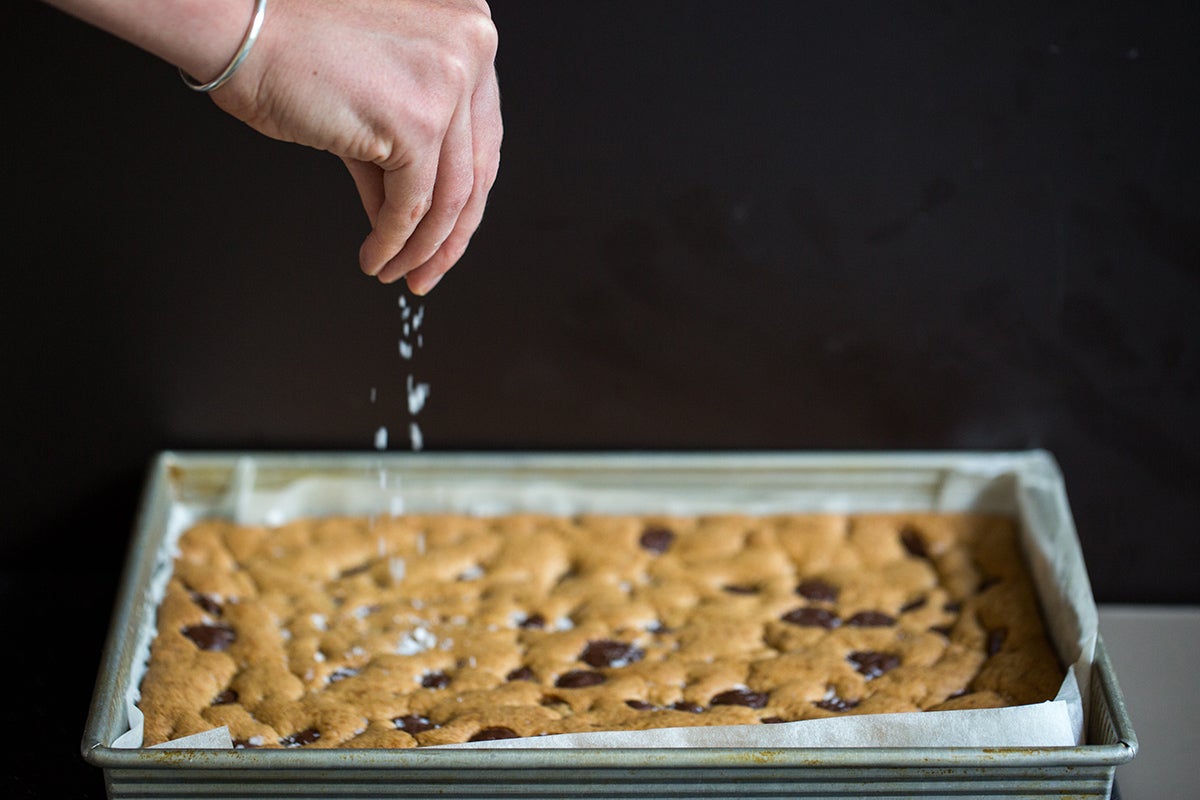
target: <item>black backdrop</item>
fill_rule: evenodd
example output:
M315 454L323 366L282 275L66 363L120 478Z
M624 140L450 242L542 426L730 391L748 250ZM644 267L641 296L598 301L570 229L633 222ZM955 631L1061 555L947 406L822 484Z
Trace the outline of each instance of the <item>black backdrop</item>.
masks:
M1062 466L1097 596L1103 602L1200 603L1195 570L1200 499L1200 324L1200 194L1198 190L1200 15L1197 4L1016 3L978 9L967 3L633 2L575 3L495 0L507 140L486 219L464 260L423 304L422 346L410 362L399 358L402 291L359 275L354 258L366 225L351 183L334 157L262 138L183 87L171 67L30 0L3 4L5 326L3 587L16 641L42 654L12 676L24 700L4 712L32 716L45 743L4 773L22 796L103 796L98 773L74 756L144 470L159 449L371 449L377 427L390 429L393 449L406 447L408 375L432 389L418 420L427 450L1050 449Z

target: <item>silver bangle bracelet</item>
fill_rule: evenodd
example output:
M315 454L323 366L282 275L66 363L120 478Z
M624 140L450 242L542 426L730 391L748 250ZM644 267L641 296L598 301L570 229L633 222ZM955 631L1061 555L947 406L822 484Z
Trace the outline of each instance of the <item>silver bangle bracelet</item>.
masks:
M180 67L180 76L187 87L195 91L207 93L215 90L226 83L234 74L248 55L259 34L264 19L267 0L256 0L254 15L247 31L237 51L228 65L218 76L208 83L201 83L192 78Z

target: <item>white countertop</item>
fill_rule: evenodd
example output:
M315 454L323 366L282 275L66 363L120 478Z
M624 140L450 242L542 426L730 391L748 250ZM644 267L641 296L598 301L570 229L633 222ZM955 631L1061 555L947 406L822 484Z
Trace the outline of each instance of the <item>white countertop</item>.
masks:
M1200 797L1200 771L1192 761L1200 752L1200 694L1195 677L1200 661L1200 606L1100 605L1100 628L1140 746L1134 761L1116 768L1116 782L1121 800L1193 800Z

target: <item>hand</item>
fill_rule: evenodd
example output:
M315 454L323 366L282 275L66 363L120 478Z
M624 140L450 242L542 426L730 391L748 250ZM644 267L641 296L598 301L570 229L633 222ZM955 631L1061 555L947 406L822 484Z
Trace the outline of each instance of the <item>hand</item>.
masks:
M426 294L463 254L482 218L487 197L497 175L502 132L498 85L494 69L497 35L487 4L478 0L271 0L258 41L233 79L211 95L219 107L268 136L325 150L341 157L354 180L372 227L358 254L362 270L388 284L404 277L413 293Z

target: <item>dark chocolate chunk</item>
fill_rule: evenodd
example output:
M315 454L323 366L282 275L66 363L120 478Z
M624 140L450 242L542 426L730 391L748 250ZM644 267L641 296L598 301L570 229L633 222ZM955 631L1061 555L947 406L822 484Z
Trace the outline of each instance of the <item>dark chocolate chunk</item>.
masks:
M905 613L920 609L926 606L928 602L926 596L920 596L903 605L900 609L900 613Z
M701 713L705 710L702 706L683 701L679 701L672 705L673 709L689 713Z
M776 716L771 716L760 719L761 724L776 724L785 723L789 721L784 718Z
M863 611L855 614L845 622L846 625L856 627L887 627L895 624L895 619L889 615L878 611Z
M829 629L837 627L841 622L834 613L826 609L811 607L801 607L788 612L781 619L786 622L804 627L818 627Z
M834 695L835 696L813 703L816 707L835 712L842 712L856 707L860 701L856 700L845 699Z
M759 587L752 585L724 585L723 590L732 594L745 595L755 594L759 592Z
M233 739L232 742L234 749L253 749L261 746L260 744L256 744L244 739Z
M522 621L518 623L518 627L525 629L544 629L546 621L542 614L535 613L525 617Z
M827 582L817 579L805 579L796 588L795 592L809 600L823 602L832 602L836 600L838 593L837 588Z
M216 602L213 598L198 592L192 592L191 597L193 602L211 616L216 617L222 616L223 610L220 604Z
M226 689L214 697L210 704L215 705L224 705L236 703L240 697L234 689Z
M624 701L627 706L635 710L650 710L654 708L653 705L644 701L633 699Z
M758 709L766 706L769 698L768 694L755 692L745 689L732 689L718 694L711 698L710 705L735 705Z
M359 670L347 667L341 667L329 675L329 683L334 683L355 676L359 674Z
M848 658L854 664L857 671L868 679L876 678L897 667L901 663L899 658L896 654L873 651L857 651L849 654Z
M427 718L414 714L394 718L393 722L396 728L411 734L415 734L438 727Z
M632 644L614 640L595 640L589 642L578 658L593 667L622 667L641 660L644 656L644 651Z
M554 685L561 688L580 688L602 684L606 681L606 677L603 673L585 670L574 670L560 675Z
M475 742L505 739L515 738L519 738L519 734L510 728L502 726L496 726L485 728L480 730L470 737L468 741Z
M662 526L653 526L645 529L638 540L641 547L653 553L660 554L667 551L675 538L674 532Z
M284 747L288 748L299 747L316 742L320 737L320 732L314 728L308 728L280 739L280 744Z
M987 639L987 653L989 657L996 655L1001 650L1008 631L1004 628L1000 628L989 631Z
M182 633L196 644L201 650L212 651L225 651L237 638L233 629L223 625L195 625L184 628Z
M424 688L435 689L440 689L444 688L450 684L451 680L449 675L443 671L434 671L425 674L421 680L421 684Z
M910 526L905 526L900 533L900 540L907 552L912 556L918 558L928 558L928 551L924 540L920 533L914 528Z
M983 593L988 589L1002 582L1002 577L994 576L983 578L977 588L977 593Z
M516 681L520 680L529 681L536 681L536 677L531 668L527 666L522 666L509 672L506 678L509 681Z

